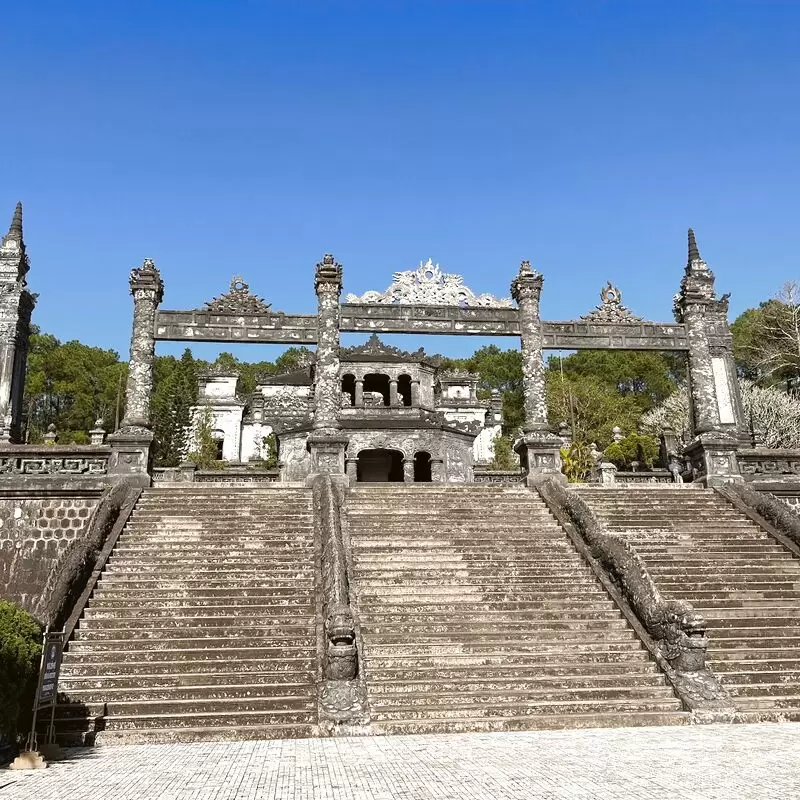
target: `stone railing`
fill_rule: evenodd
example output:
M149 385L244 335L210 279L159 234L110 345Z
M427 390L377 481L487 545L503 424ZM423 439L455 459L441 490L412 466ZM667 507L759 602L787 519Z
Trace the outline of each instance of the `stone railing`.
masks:
M363 680L360 674L356 630L356 620L350 601L348 570L342 531L343 486L333 481L329 473L317 473L309 478L313 494L315 532L321 547L323 657L322 662L324 682L320 694L320 710L323 718L333 724L358 723L363 720L366 709L366 699Z
M755 521L766 529L774 528L778 535L786 537L789 541L788 547L797 555L800 547L800 516L789 505L770 493L759 491L751 485L743 484L733 484L725 487L719 487L715 490L724 496L746 513L751 510L758 517Z
M617 470L614 474L613 482L617 483L634 484L648 484L675 483L673 473L663 470L637 471L623 471Z
M477 464L473 469L473 480L475 483L492 484L520 484L525 482L526 478L525 473L514 470L493 470L484 468Z
M41 477L65 476L70 477L93 476L103 476L108 474L111 449L108 445L4 445L0 446L0 479L22 476Z
M610 578L654 645L653 653L687 710L702 712L732 712L733 706L724 690L706 663L708 642L704 618L686 601L665 600L660 594L642 559L633 547L620 536L607 531L580 495L551 478L536 487L552 512L569 533L571 527L588 548L588 553Z
M152 481L154 485L162 485L176 483L191 483L196 482L220 484L227 483L270 483L278 481L280 473L278 469L256 469L242 466L228 467L217 470L201 470L191 463L185 463L178 467L157 467L152 469Z
M737 453L737 457L741 474L747 482L775 483L800 485L800 450L792 449L759 449L740 449Z

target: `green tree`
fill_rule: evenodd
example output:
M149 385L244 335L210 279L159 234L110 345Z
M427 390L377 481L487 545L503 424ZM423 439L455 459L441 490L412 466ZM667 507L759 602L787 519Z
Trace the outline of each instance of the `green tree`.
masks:
M217 441L213 434L213 416L210 408L206 405L196 413L194 421L194 434L192 444L192 450L188 456L188 460L195 463L200 469L216 469L221 467L221 463L218 458Z
M60 442L88 442L88 431L93 428L96 420L102 418L105 430L112 430L115 422L118 399L127 374L127 365L120 361L115 351L85 345L77 341L62 343L51 335L34 332L31 337L25 388L24 406L27 416L27 435L30 442L40 441L49 424L55 424L58 429Z
M191 408L197 404L198 396L198 364L194 359L188 347L179 360L172 357L160 357L156 363L156 378L151 411L155 444L155 457L157 466L177 466L186 454L188 439L192 423Z
M520 465L519 461L512 448L512 441L509 436L499 435L494 438L494 456L492 461L489 465L489 469L506 471L519 470Z
M748 309L735 320L731 327L734 345L734 354L740 375L755 381L764 386L796 382L800 374L800 284L791 280L785 284L777 296L760 304L758 308Z
M571 427L573 440L582 444L597 443L601 448L611 444L613 427L618 426L629 433L638 429L642 415L674 392L685 370L683 359L675 354L628 351L593 351L587 350L570 355L565 358L550 357L546 376L549 425L555 429L563 420Z

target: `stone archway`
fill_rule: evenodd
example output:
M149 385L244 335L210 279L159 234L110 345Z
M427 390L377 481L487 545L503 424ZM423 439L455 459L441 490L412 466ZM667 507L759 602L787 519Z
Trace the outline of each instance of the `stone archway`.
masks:
M384 448L376 448L359 451L357 459L357 482L404 482L403 466L404 454L399 450Z

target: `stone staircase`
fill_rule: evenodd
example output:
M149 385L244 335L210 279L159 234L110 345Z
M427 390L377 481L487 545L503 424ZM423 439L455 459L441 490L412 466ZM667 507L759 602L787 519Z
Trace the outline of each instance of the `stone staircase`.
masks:
M710 641L710 664L745 717L800 719L800 560L712 490L689 487L655 486L651 487L580 487L581 495L610 530L624 534L641 555L664 597L688 600L707 617Z
M302 737L316 734L316 608L314 539L310 489L277 487L145 489L117 544L65 656L59 688L71 703L60 711L59 729L63 734L100 727L99 741L190 741L202 739Z
M360 619L363 648L362 667L365 672L373 732L434 732L685 723L689 719L636 635L537 495L521 487L374 484L354 487L347 494L347 527L353 558L351 589Z

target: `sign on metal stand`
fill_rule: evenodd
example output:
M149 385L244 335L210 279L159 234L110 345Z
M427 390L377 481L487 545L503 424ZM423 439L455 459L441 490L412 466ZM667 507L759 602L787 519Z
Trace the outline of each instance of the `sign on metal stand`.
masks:
M40 711L50 710L50 717L43 749L56 750L54 725L55 711L57 703L58 683L64 644L64 631L52 632L48 626L44 631L38 684L33 707L33 716L31 730L27 740L26 753L21 754L17 761L30 762L29 769L45 765L38 751L37 721ZM31 760L32 753L36 755L36 759Z

